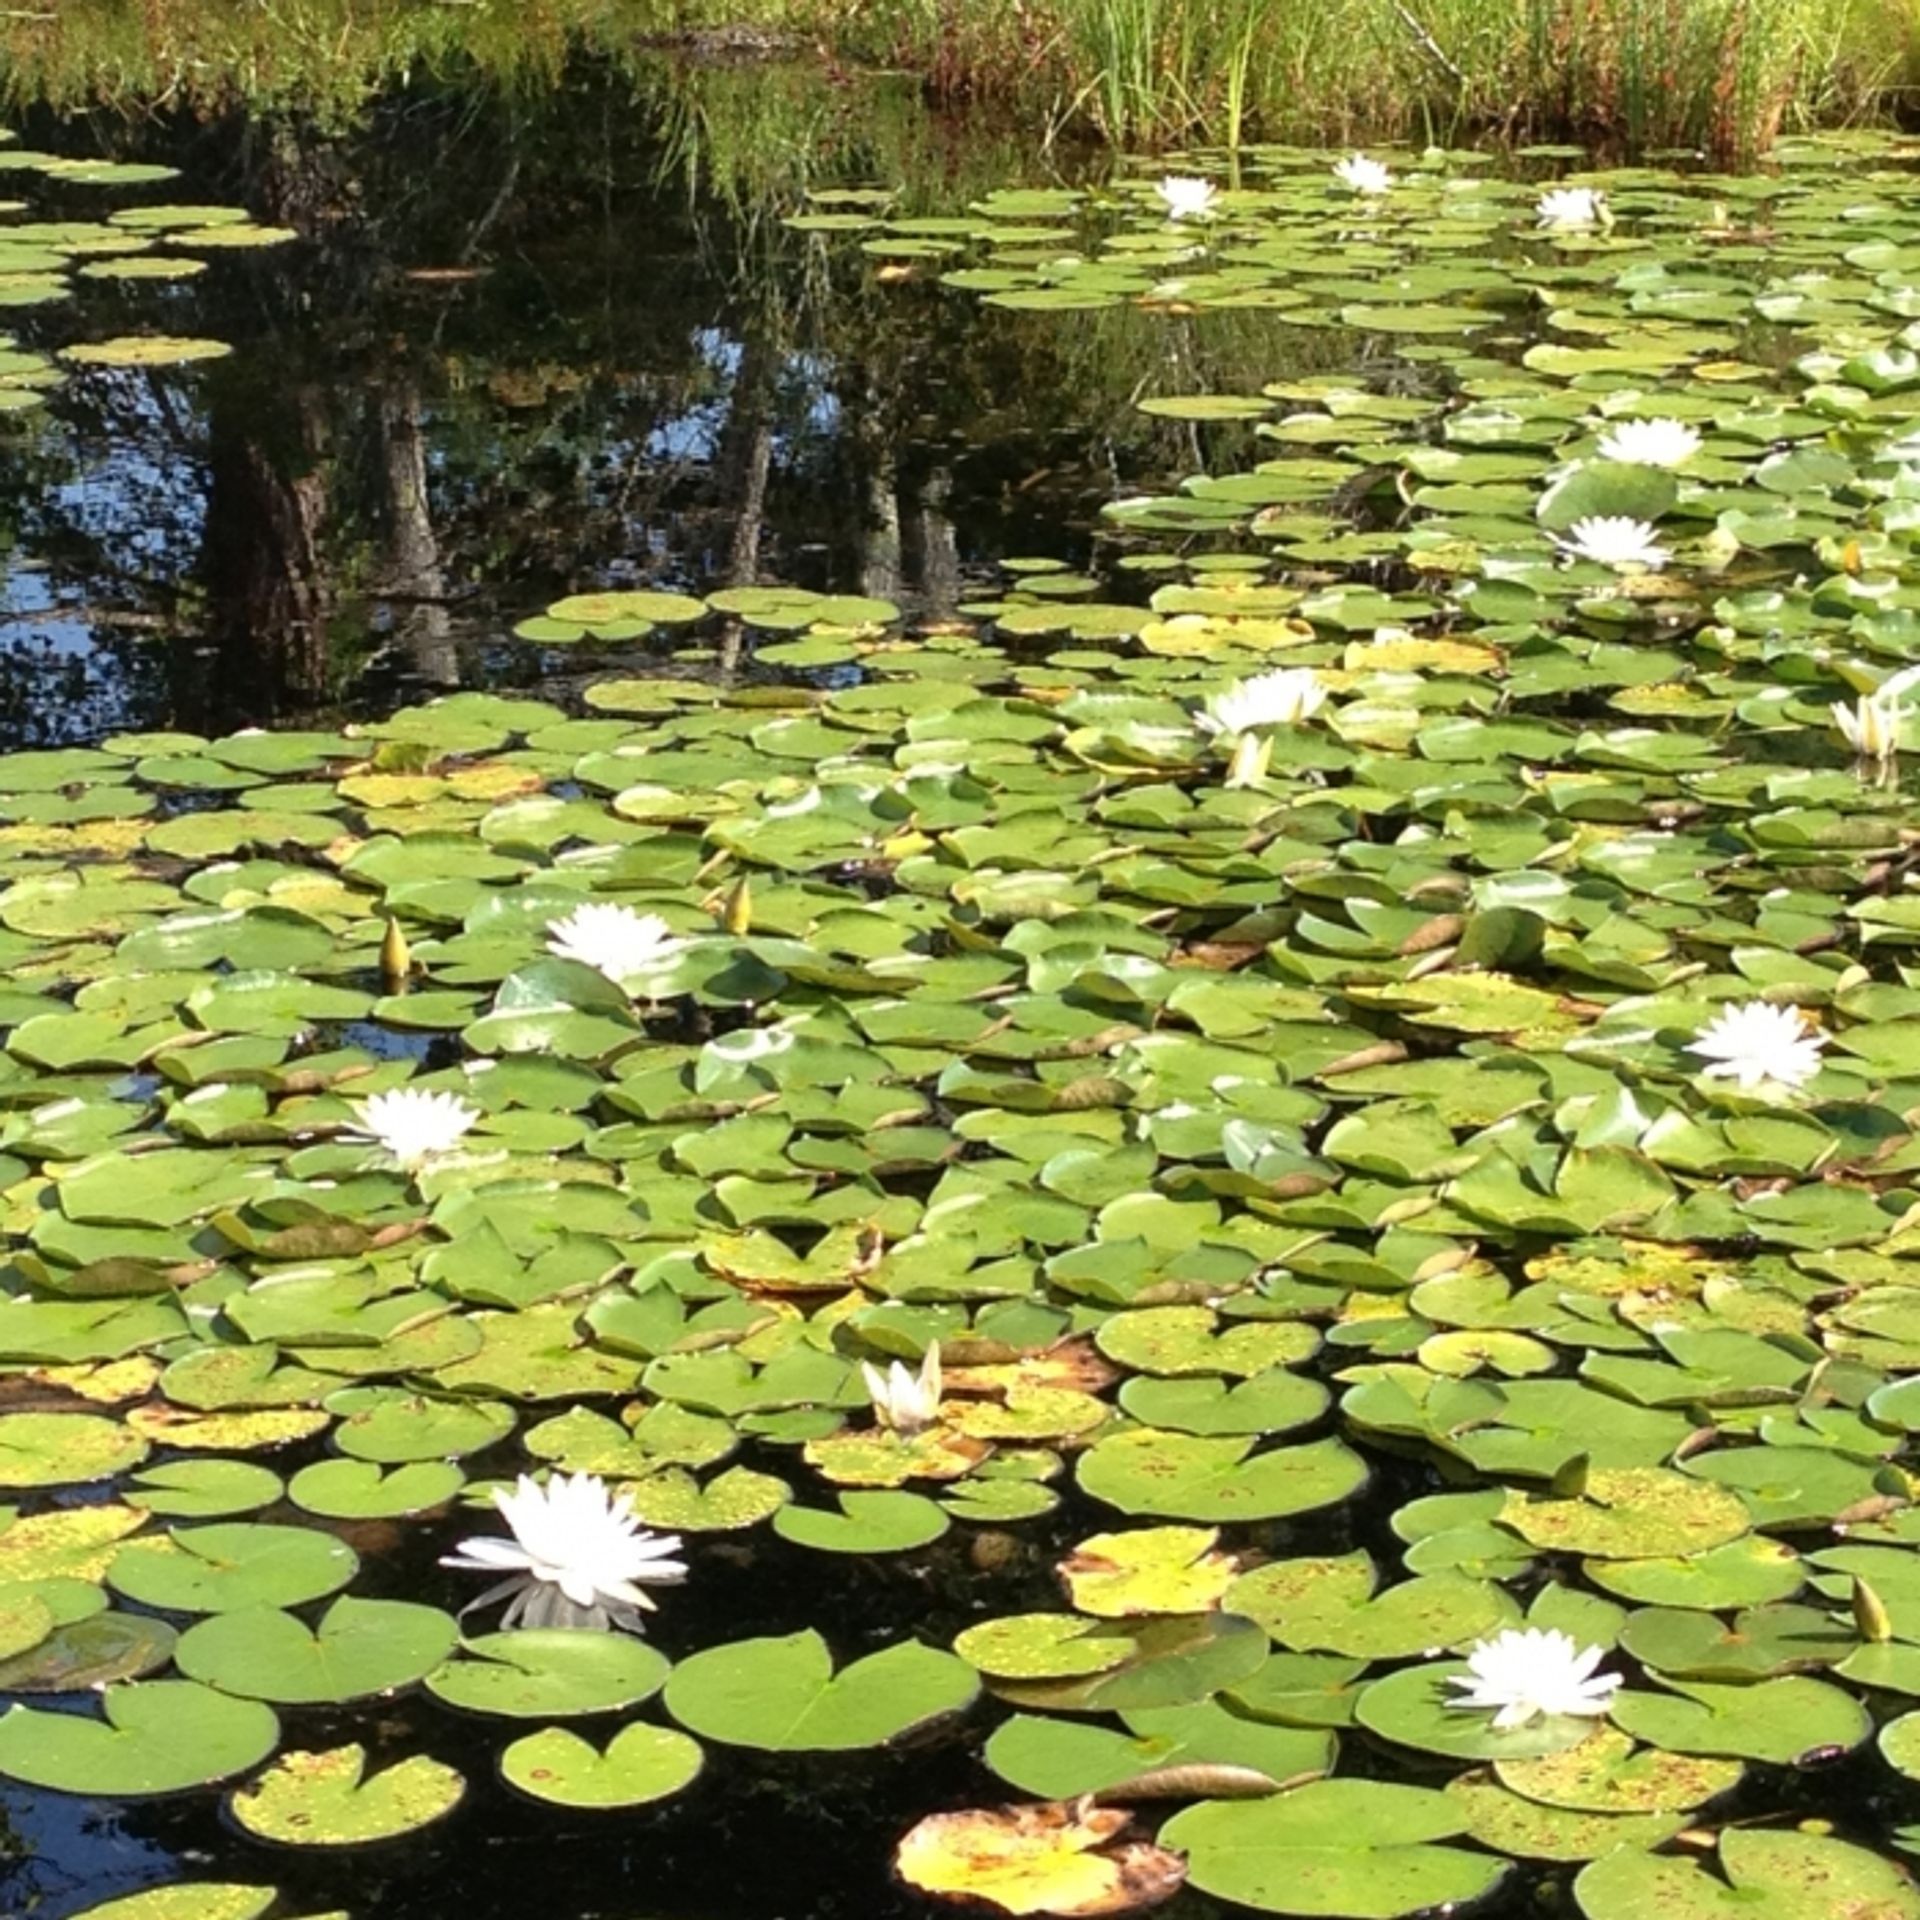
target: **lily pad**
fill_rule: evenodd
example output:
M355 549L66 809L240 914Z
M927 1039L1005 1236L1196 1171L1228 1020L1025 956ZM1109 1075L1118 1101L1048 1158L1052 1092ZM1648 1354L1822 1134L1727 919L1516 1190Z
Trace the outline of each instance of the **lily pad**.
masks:
M1211 1522L1241 1522L1280 1518L1338 1503L1354 1494L1368 1477L1365 1461L1341 1442L1328 1440L1256 1454L1250 1438L1202 1436L1139 1428L1098 1442L1081 1457L1076 1476L1084 1491L1128 1513Z
M227 1692L281 1704L333 1703L394 1690L423 1678L450 1654L459 1633L451 1617L437 1609L407 1602L368 1600L347 1596L335 1601L312 1629L291 1613L267 1607L246 1607L217 1613L186 1631L174 1654L182 1673Z
M788 1636L736 1642L695 1653L675 1667L667 1684L666 1705L672 1716L696 1735L723 1743L775 1751L837 1751L883 1745L919 1725L966 1708L980 1685L971 1667L952 1655L907 1641L865 1657L836 1672L826 1642L812 1630Z
M668 1662L657 1650L628 1636L582 1629L523 1629L482 1635L465 1642L457 1655L426 1675L426 1687L437 1699L464 1711L519 1719L587 1715L624 1709L652 1697L667 1678Z
M282 1845L330 1847L365 1845L416 1831L453 1811L465 1794L465 1780L454 1768L424 1755L415 1755L368 1776L364 1747L352 1745L320 1752L294 1750L283 1753L257 1779L229 1795L228 1807L236 1823L255 1837Z
M1243 1906L1284 1915L1341 1917L1345 1920L1388 1920L1481 1897L1497 1885L1507 1869L1499 1858L1446 1844L1466 1833L1465 1813L1456 1803L1426 1789L1382 1782L1341 1780L1314 1783L1273 1799L1245 1802L1207 1801L1178 1813L1161 1831L1163 1844L1187 1853L1191 1884Z
M1920 1915L1920 1896L1900 1867L1866 1849L1829 1838L1802 1833L1728 1828L1721 1834L1717 1850L1718 1872L1705 1862L1622 1849L1583 1868L1573 1891L1586 1920L1630 1920L1656 1913L1669 1920L1718 1920L1739 1912L1775 1920L1824 1920L1848 1910L1892 1920L1913 1920Z
M512 1741L501 1756L501 1773L508 1783L535 1799L573 1809L618 1809L648 1804L680 1792L699 1774L705 1758L697 1742L676 1731L636 1722L621 1729L603 1751L567 1729L546 1728Z
M138 1797L177 1792L247 1771L274 1749L280 1726L272 1710L259 1702L234 1699L190 1681L143 1681L108 1688L101 1696L101 1719L15 1704L0 1719L0 1773L24 1784L91 1796Z
M117 1553L106 1571L114 1590L143 1605L179 1612L216 1613L242 1608L294 1606L332 1594L353 1578L359 1558L347 1544L323 1533L296 1527L233 1522L174 1528L165 1538L132 1542Z

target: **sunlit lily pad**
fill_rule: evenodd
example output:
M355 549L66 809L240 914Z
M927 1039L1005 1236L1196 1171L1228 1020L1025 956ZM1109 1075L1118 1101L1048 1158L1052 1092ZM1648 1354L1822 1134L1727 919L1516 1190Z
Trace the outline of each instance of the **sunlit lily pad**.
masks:
M1589 1474L1584 1492L1573 1499L1519 1493L1508 1496L1500 1521L1534 1546L1607 1558L1653 1557L1707 1549L1739 1538L1751 1525L1745 1504L1721 1487L1662 1469L1595 1469Z
M425 1755L413 1755L369 1776L363 1747L351 1745L322 1752L292 1750L281 1754L259 1778L230 1794L229 1805L233 1818L247 1832L261 1839L289 1846L355 1846L389 1839L418 1830L451 1812L464 1796L465 1781L455 1769Z
M450 1616L436 1609L407 1602L345 1598L337 1599L312 1629L291 1613L265 1607L247 1607L214 1615L186 1631L174 1654L182 1673L227 1692L282 1704L336 1702L396 1689L421 1678L444 1660L455 1644L458 1629Z
M1445 1843L1466 1833L1465 1812L1438 1794L1420 1788L1372 1781L1331 1781L1311 1784L1276 1799L1241 1802L1212 1801L1184 1810L1162 1828L1162 1841L1188 1854L1190 1880L1202 1890L1261 1911L1290 1915L1351 1916L1353 1920L1396 1920L1424 1909L1478 1898L1498 1883L1507 1867L1500 1859Z
M879 1746L923 1723L964 1709L974 1699L979 1683L972 1669L952 1655L906 1641L858 1660L837 1671L824 1639L808 1631L783 1637L744 1641L707 1649L676 1665L667 1683L667 1710L695 1735L729 1744L778 1751L835 1751Z
M101 1696L101 1718L15 1705L0 1719L0 1773L22 1783L82 1794L133 1797L174 1792L246 1771L271 1752L278 1738L278 1721L270 1708L257 1702L233 1699L190 1681L146 1681L110 1688Z
M667 1677L668 1661L652 1647L625 1636L588 1630L523 1629L482 1635L464 1643L457 1655L425 1676L428 1691L447 1704L469 1712L517 1718L538 1718L604 1713L634 1705L657 1692Z
M154 335L122 337L88 345L77 345L66 350L65 357L75 365L106 367L168 367L224 357L232 352L230 344L215 340Z
M1613 1814L1644 1814L1692 1809L1739 1784L1745 1770L1738 1761L1695 1757L1636 1746L1626 1733L1602 1725L1577 1745L1542 1756L1496 1760L1494 1769L1501 1785L1525 1798L1574 1811Z
M1366 1480L1366 1463L1340 1442L1331 1440L1255 1454L1250 1440L1169 1433L1141 1428L1100 1442L1083 1455L1076 1474L1084 1490L1130 1514L1219 1522L1277 1518L1337 1503L1355 1492Z
M679 1793L701 1770L704 1756L697 1742L674 1730L638 1723L622 1728L602 1750L568 1729L546 1728L513 1741L501 1755L501 1773L508 1783L537 1800L572 1808L615 1809L643 1805Z
M148 1454L147 1441L111 1420L89 1414L23 1413L0 1416L0 1487L35 1487L65 1485L106 1478L137 1464Z
M1040 1805L936 1814L924 1818L905 1835L896 1851L895 1868L907 1885L938 1897L982 1905L1011 1914L1090 1915L1116 1913L1157 1904L1178 1889L1186 1873L1180 1856L1145 1840L1121 1840L1132 1816L1123 1811L1082 1805Z
M1913 1920L1920 1912L1920 1895L1900 1867L1866 1849L1830 1838L1798 1832L1729 1828L1720 1836L1716 1864L1624 1848L1585 1867L1574 1885L1575 1898L1587 1920L1628 1920L1629 1916L1653 1912L1679 1920L1699 1920L1754 1908L1783 1920L1822 1920L1849 1907L1896 1920Z
M1463 1805L1472 1837L1496 1851L1525 1859L1578 1862L1603 1857L1618 1848L1647 1851L1659 1846L1687 1825L1685 1812L1632 1815L1583 1813L1530 1801L1501 1787L1487 1773L1471 1772L1452 1779L1444 1790Z

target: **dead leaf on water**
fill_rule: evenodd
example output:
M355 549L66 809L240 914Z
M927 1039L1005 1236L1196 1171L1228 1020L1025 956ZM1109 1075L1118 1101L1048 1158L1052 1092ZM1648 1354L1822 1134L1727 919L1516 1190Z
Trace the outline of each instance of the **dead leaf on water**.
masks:
M896 1869L909 1886L944 1899L991 1906L1015 1915L1097 1916L1132 1912L1164 1902L1185 1882L1184 1858L1146 1840L1117 1843L1132 1820L1123 1810L1097 1807L1085 1799L939 1814L923 1819L902 1839L896 1854Z

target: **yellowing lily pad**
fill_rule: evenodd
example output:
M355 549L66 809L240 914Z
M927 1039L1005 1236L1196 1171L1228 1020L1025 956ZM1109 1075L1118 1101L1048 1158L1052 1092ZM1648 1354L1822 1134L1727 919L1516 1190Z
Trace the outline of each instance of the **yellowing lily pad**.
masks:
M1536 1547L1612 1559L1667 1556L1701 1551L1733 1541L1750 1530L1751 1521L1745 1504L1730 1490L1661 1468L1594 1468L1588 1475L1584 1493L1570 1499L1513 1492L1500 1511L1500 1523Z
M234 350L229 343L216 340L158 335L120 337L96 343L79 345L66 349L63 357L77 366L114 368L167 367L226 357Z
M1577 1745L1560 1752L1494 1762L1499 1784L1528 1800L1580 1812L1611 1814L1647 1814L1692 1809L1737 1786L1746 1771L1740 1762L1637 1748L1629 1734L1601 1725Z
M387 1839L418 1830L451 1812L465 1794L465 1781L454 1768L424 1755L414 1755L368 1776L364 1747L351 1745L325 1751L290 1750L280 1755L259 1778L229 1795L229 1809L240 1826L258 1838L289 1846L354 1846Z
M1195 1613L1219 1604L1234 1580L1238 1569L1233 1557L1215 1551L1220 1537L1217 1529L1163 1527L1102 1534L1081 1541L1058 1569L1075 1607L1089 1614L1116 1618L1130 1615Z
M984 1904L1009 1914L1102 1915L1134 1911L1169 1899L1186 1877L1181 1856L1147 1841L1121 1841L1133 1817L1122 1810L1044 1803L1040 1805L929 1815L899 1842L894 1866L906 1884L938 1898Z

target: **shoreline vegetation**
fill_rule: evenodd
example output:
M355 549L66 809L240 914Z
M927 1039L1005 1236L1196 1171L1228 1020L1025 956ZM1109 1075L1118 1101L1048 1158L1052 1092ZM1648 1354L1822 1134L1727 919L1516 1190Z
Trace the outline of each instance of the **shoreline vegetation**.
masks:
M1047 133L1149 147L1183 143L1235 147L1249 140L1573 143L1615 160L1690 149L1720 164L1753 163L1781 131L1899 118L1920 104L1920 0L1238 0L280 0L61 0L0 16L0 67L10 104L217 106L235 97L349 117L392 80L454 62L471 62L505 83L538 82L579 46L618 60L808 58L834 71L881 68L903 73L937 103L997 107Z

